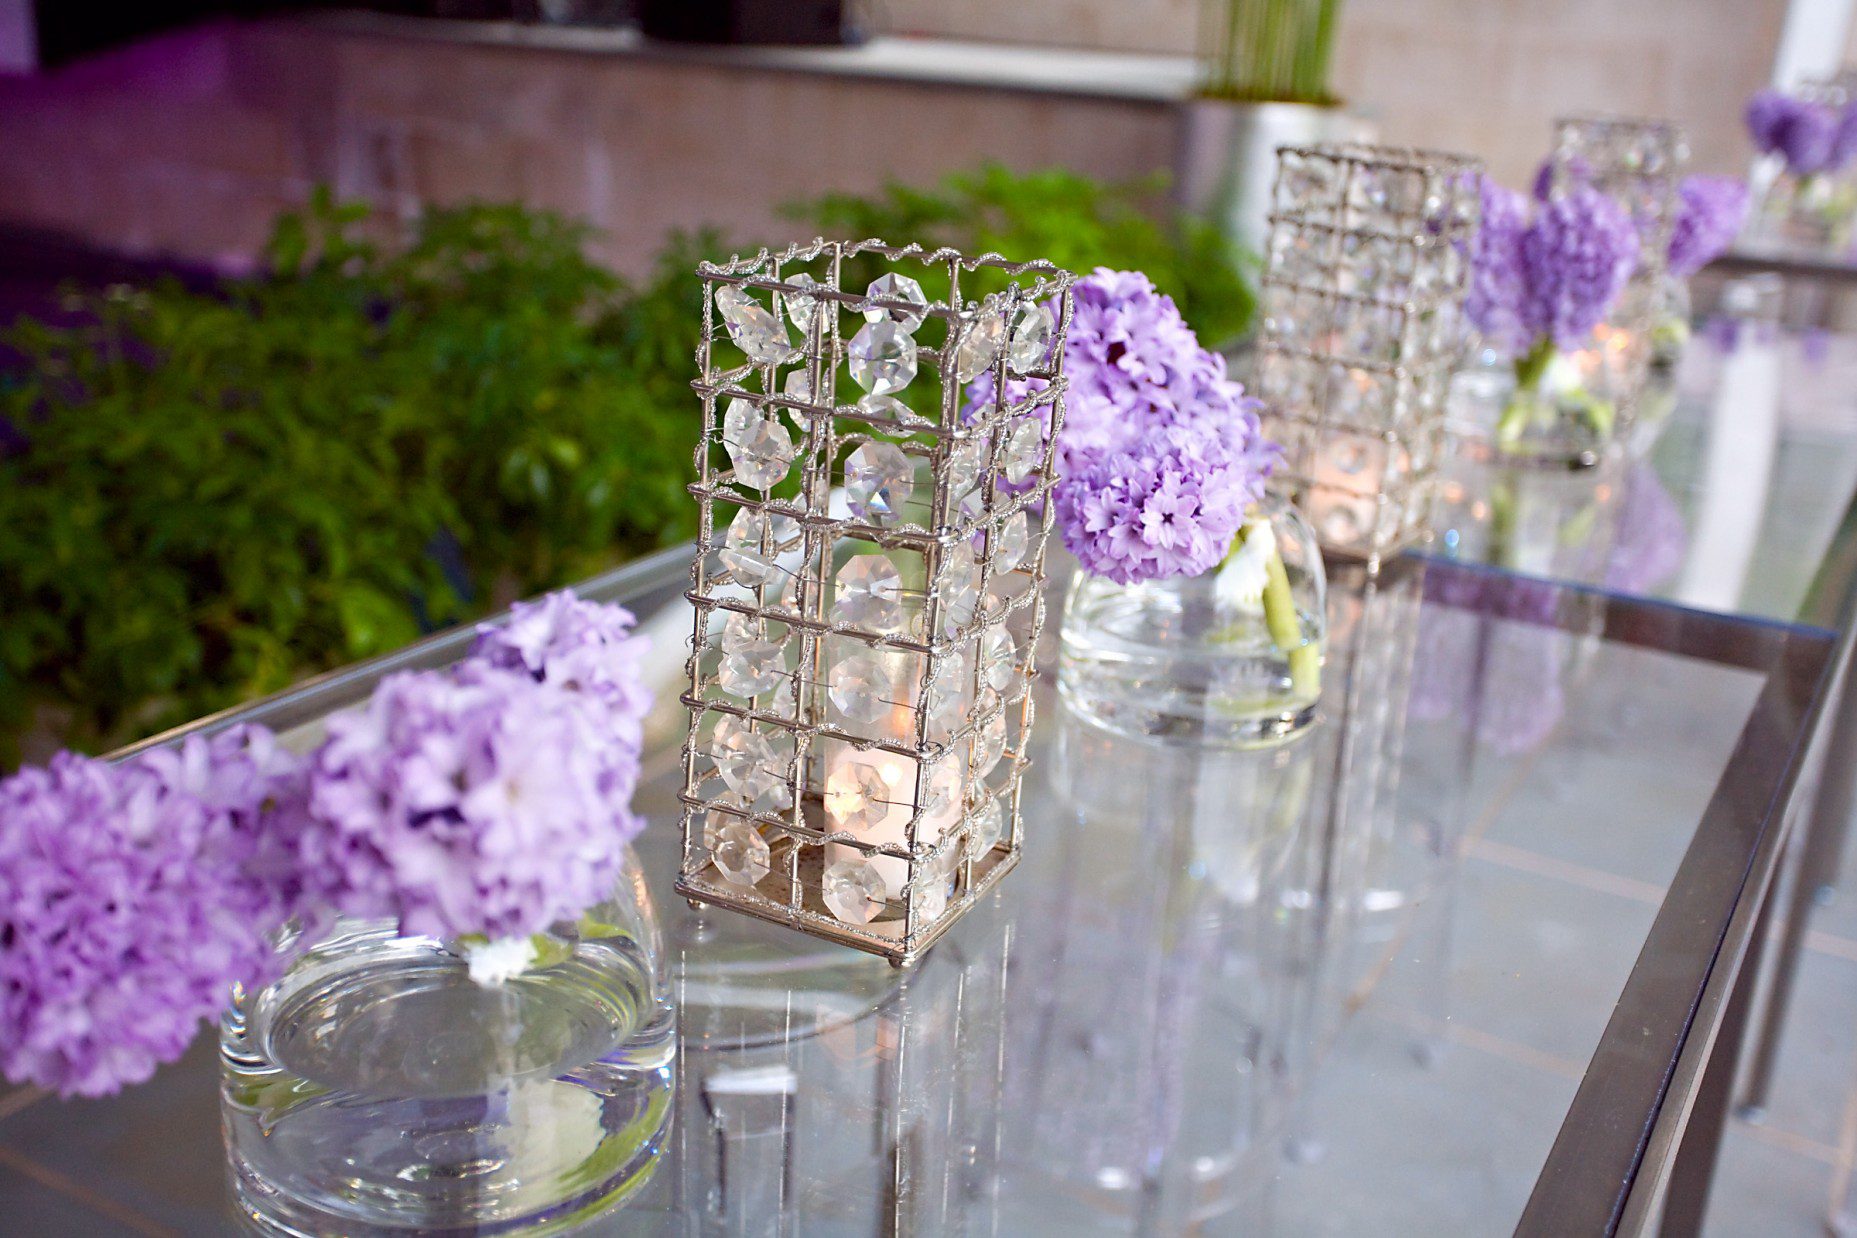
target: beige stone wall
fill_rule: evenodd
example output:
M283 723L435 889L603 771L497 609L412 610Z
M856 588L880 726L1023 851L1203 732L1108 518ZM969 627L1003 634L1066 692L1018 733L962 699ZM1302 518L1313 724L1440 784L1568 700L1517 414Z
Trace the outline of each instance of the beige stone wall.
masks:
M625 56L359 35L284 22L187 32L40 79L0 80L0 221L51 228L136 251L172 253L237 268L255 253L274 214L321 182L404 213L423 203L514 198L588 219L603 231L605 257L635 272L674 227L719 226L738 239L785 239L797 227L777 216L779 205L827 189L868 190L893 177L920 180L991 159L1026 168L1058 164L1115 180L1144 175L1172 158L1173 113L1165 104L915 85L776 71L734 71Z
M1740 129L1740 106L1770 73L1786 7L1785 0L1353 0L1345 5L1336 67L1338 88L1354 105L1377 118L1388 140L1482 153L1498 175L1517 184L1533 172L1553 117L1577 110L1675 118L1689 129L1698 167L1725 172L1743 171L1749 155ZM1195 0L871 0L882 28L928 35L1140 51L1191 51L1201 11Z

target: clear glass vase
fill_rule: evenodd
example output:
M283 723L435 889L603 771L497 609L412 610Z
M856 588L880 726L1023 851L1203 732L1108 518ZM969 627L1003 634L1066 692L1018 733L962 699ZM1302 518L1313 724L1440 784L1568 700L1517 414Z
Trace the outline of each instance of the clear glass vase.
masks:
M1275 742L1301 730L1315 717L1326 631L1324 566L1312 529L1295 508L1273 497L1260 507L1274 535L1276 555L1261 599L1235 587L1234 558L1205 574L1124 585L1079 570L1067 591L1061 628L1059 689L1078 714L1116 731L1205 744L1241 746Z
M392 922L346 920L263 991L241 995L222 1022L222 1118L233 1186L243 1211L261 1232L286 1234L398 1235L412 1230L498 1234L557 1233L610 1209L648 1179L661 1152L672 1105L676 1029L659 967L656 920L634 862L611 899L547 935L540 965L495 985L472 979L463 951L434 938L402 935Z
M1487 352L1479 364L1457 375L1450 396L1450 422L1459 438L1484 445L1489 454L1514 464L1550 464L1577 467L1595 465L1613 439L1617 426L1617 405L1603 345L1568 352L1538 351L1518 360Z
M1809 254L1842 254L1850 250L1853 234L1853 223L1857 221L1857 188L1837 175L1823 174L1801 177L1782 172L1769 183L1753 213L1750 237L1757 245Z

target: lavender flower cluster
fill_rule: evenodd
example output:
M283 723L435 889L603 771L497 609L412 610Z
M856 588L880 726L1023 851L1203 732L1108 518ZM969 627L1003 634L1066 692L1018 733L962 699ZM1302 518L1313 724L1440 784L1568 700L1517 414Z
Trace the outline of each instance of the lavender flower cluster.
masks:
M515 610L507 626L483 630L472 655L454 671L389 676L364 709L332 719L326 740L306 759L287 752L262 728L241 727L113 764L68 753L0 781L0 1073L70 1095L101 1095L146 1078L185 1049L203 1021L217 1015L234 984L265 984L282 964L272 941L289 919L316 923L333 914L396 917L407 932L498 937L540 931L597 903L612 889L624 847L643 827L629 803L638 778L642 720L651 703L638 665L645 650L626 612L559 594Z
M1802 178L1843 170L1857 154L1857 101L1838 109L1819 101L1795 96L1768 88L1750 97L1743 116L1752 143L1762 154L1779 155L1791 175Z
M1089 571L1123 583L1203 573L1225 556L1251 504L1259 500L1278 452L1262 435L1255 402L1227 375L1224 358L1203 348L1174 303L1139 272L1100 269L1074 286L1075 307L1066 341L1070 382L1064 431L1056 453L1061 479L1054 493L1054 512L1063 541ZM993 396L984 379L969 392L976 406ZM1008 393L1016 402L1034 389L1029 384Z
M1483 218L1473 253L1466 312L1488 341L1518 356L1545 342L1559 349L1577 348L1603 319L1635 267L1640 242L1632 218L1619 204L1592 186L1578 185L1560 196L1537 204L1484 178L1482 182Z
M1749 191L1745 182L1737 178L1699 175L1685 178L1678 187L1679 202L1667 253L1667 264L1670 274L1686 280L1728 249L1741 231L1749 209Z

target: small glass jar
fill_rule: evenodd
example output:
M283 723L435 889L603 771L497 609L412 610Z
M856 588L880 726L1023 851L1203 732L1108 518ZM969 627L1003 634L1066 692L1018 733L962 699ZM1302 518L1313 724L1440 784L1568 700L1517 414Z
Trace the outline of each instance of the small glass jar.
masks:
M1078 570L1066 595L1061 631L1059 687L1072 710L1114 731L1211 745L1248 746L1275 742L1301 731L1315 716L1326 635L1326 579L1314 532L1296 508L1272 496L1258 506L1276 542L1262 597L1248 594L1239 578L1244 568L1235 555L1207 573L1124 585Z
M1518 362L1487 351L1479 363L1456 376L1450 396L1450 421L1458 437L1482 443L1492 455L1516 464L1545 464L1586 467L1596 464L1612 440L1617 427L1617 404L1612 389L1613 377L1603 341L1595 340L1591 346L1568 352L1538 350Z
M222 1022L222 1119L233 1184L243 1211L262 1233L377 1235L423 1230L500 1234L557 1232L605 1212L647 1180L661 1153L672 1105L676 1028L659 969L656 918L631 857L614 897L537 939L538 961L531 969L497 983L473 980L466 950L431 937L403 935L392 921L345 920L262 991L241 994Z
M1822 173L1801 177L1783 171L1770 182L1754 211L1750 236L1757 244L1794 252L1825 255L1843 255L1850 247L1857 214L1857 188L1837 175Z

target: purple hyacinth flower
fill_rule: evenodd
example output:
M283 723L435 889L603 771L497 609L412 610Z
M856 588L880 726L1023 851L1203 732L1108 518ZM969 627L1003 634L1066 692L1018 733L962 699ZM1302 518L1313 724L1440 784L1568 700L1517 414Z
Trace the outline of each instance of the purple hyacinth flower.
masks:
M1596 189L1582 188L1540 206L1534 223L1520 237L1518 250L1527 292L1520 305L1520 320L1532 338L1550 338L1557 348L1578 348L1602 320L1634 268L1639 248L1638 234L1628 213L1614 201Z
M1749 194L1746 183L1736 178L1712 176L1694 176L1683 179L1679 187L1679 206L1668 249L1668 270L1677 278L1688 278L1724 252L1738 235L1748 212Z

